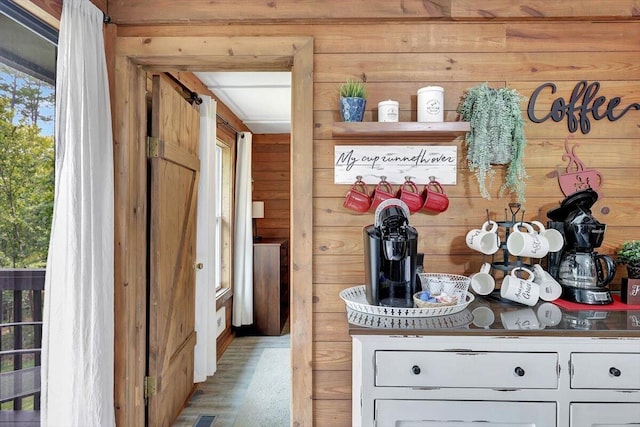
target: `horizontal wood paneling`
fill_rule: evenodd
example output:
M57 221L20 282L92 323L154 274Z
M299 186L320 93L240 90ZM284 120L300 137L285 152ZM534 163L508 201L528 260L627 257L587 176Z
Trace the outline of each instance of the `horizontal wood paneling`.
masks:
M351 371L352 351L351 342L317 342L314 346L314 357L313 370L336 370Z
M272 238L272 237L289 239L290 235L290 134L254 134L252 140L252 162L253 200L264 202L264 218L255 219L259 236Z
M355 20L391 19L400 20L418 20L450 18L455 19L543 19L568 17L573 18L630 18L638 15L639 3L634 0L611 0L604 2L597 0L582 0L578 7L572 3L557 2L553 0L530 1L518 0L494 0L487 4L471 0L434 0L427 2L420 0L368 0L365 8L360 0L328 1L319 2L311 0L283 0L276 2L252 2L251 6L231 0L218 0L213 4L208 0L190 0L189 6L176 7L171 0L154 1L150 0L109 0L109 10L116 23L164 23L187 22L191 23L206 22L256 22L301 21L312 22L317 20L351 22Z
M473 228L486 221L488 209L490 219L503 221L512 218L508 213L508 200L500 199L485 200L479 197L450 197L450 209L438 215L420 212L413 214L410 218L410 223L416 227L450 227L459 226ZM344 195L342 197L318 198L314 199L314 223L316 227L362 227L374 223L373 212L363 214L354 212L343 207ZM610 227L617 227L631 229L640 223L638 219L640 214L637 197L630 194L630 197L620 198L610 198L606 197L599 201L593 206L592 211L604 222ZM544 223L548 222L547 212L559 206L563 197L559 196L553 198L529 198L524 207L531 206L531 210L526 212L524 217L527 221L537 219ZM348 186L344 186L344 193L348 191ZM464 215L459 214L464 211Z
M640 78L640 64L629 56L607 51L598 53L598 61L592 61L593 57L582 52L565 51L560 54L551 55L547 52L494 52L489 55L483 52L425 53L418 55L411 53L349 53L349 61L345 61L341 54L316 54L316 66L315 79L319 82L340 82L350 77L358 78L364 74L367 82L384 82L395 79L400 74L408 81L432 82L458 80L466 81L503 80L534 81L575 80L578 75L580 80L628 80Z
M344 371L314 371L313 398L316 399L342 399L346 400L351 398L351 376L350 372Z
M313 420L315 426L348 427L352 427L351 416L351 399L333 400L326 399L324 400L316 400L314 403L314 416Z

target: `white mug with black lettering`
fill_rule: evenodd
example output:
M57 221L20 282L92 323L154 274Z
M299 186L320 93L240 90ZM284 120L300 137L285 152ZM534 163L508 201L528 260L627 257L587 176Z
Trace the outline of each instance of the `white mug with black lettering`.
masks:
M507 239L507 248L509 253L515 256L537 258L542 258L548 254L549 250L549 243L547 239L534 231L533 227L529 224L524 222L520 222L513 225L511 232ZM526 228L525 232L521 231L520 227Z
M497 233L498 225L495 221L487 221L478 229L473 229L468 232L465 239L468 247L487 255L495 254L499 248L499 238Z
M509 300L531 306L535 306L539 299L540 293L540 288L538 284L534 282L535 274L530 270L523 267L518 267L513 269L509 275L505 276L502 282L500 292L501 297ZM520 271L528 273L528 277L526 279L518 277L518 273Z

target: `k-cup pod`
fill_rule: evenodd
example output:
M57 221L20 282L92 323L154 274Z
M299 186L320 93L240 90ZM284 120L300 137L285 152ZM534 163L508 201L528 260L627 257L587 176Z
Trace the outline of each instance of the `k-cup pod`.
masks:
M397 101L389 100L378 102L378 122L399 122L399 104Z
M509 300L530 306L534 306L538 302L540 294L540 289L538 284L533 281L535 275L531 270L521 267L517 268L514 268L509 275L505 276L502 282L500 292L501 297ZM529 277L526 279L518 277L518 271L523 271L529 274Z
M486 221L480 229L473 229L468 232L465 239L468 247L487 255L495 254L499 248L499 237L497 233L498 225L495 221Z
M417 118L418 122L444 122L444 89L439 86L428 86L422 88L417 91Z
M548 240L539 234L534 232L533 227L529 224L524 222L520 222L513 225L511 232L507 240L507 248L509 253L515 256L523 257L540 258L546 256L549 251L549 244ZM520 227L526 228L526 232L521 231Z
M470 285L472 289L476 294L481 295L487 295L491 293L495 288L495 281L494 277L490 273L491 265L488 263L484 263L481 267L479 272L475 273L470 276Z
M546 228L541 222L537 221L531 221L531 224L537 228L538 234L546 238L549 244L549 252L557 252L561 250L564 245L564 237L561 232L553 228Z

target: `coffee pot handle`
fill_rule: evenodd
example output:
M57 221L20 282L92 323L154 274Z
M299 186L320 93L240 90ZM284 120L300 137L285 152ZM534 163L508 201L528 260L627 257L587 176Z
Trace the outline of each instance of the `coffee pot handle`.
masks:
M615 262L611 257L607 255L597 254L595 257L595 265L597 273L598 281L598 286L603 287L609 284L613 279L615 275L616 269ZM603 272L603 263L605 264L607 273L605 278Z

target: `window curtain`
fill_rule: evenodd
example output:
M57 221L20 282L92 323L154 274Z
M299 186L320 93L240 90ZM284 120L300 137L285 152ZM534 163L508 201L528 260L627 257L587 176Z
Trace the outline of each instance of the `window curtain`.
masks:
M234 274L233 305L232 324L236 327L253 324L253 246L252 223L252 178L251 174L252 162L252 134L247 132L240 132L237 136L237 149L235 193Z
M55 135L56 144L54 209L45 281L45 300L43 318L42 363L41 425L58 427L115 426L114 394L114 180L111 117L103 35L103 13L88 0L64 0L60 25L56 82Z
M201 95L202 102L200 106L200 140L199 145L200 167L200 175L198 191L196 261L203 264L202 269L196 270L195 311L195 328L197 335L197 341L194 351L194 382L203 382L216 371L216 341L217 335L216 312L216 285L214 268L216 264L215 232L216 206L215 207L217 185L216 181L216 101L208 96Z

